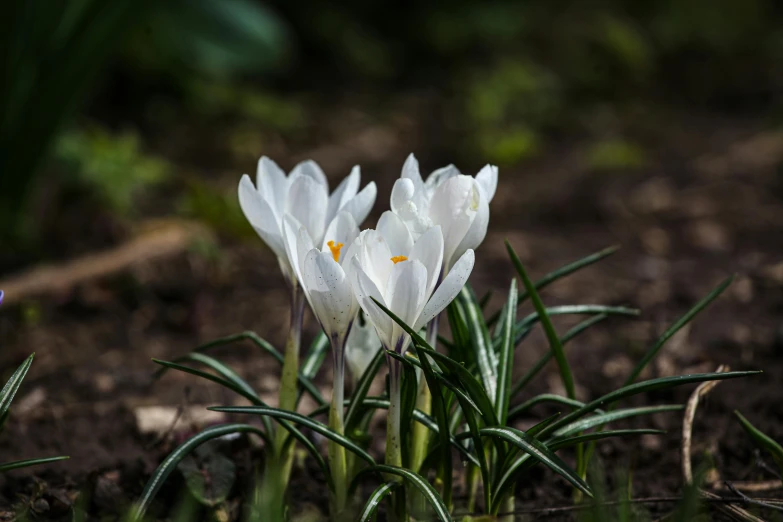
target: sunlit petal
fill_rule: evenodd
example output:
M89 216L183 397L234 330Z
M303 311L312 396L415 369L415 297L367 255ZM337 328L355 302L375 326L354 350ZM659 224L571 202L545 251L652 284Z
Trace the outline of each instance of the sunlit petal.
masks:
M447 276L444 279L424 307L414 326L415 329L419 329L428 323L446 307L459 293L466 283L472 271L475 259L473 250L468 250L454 265Z

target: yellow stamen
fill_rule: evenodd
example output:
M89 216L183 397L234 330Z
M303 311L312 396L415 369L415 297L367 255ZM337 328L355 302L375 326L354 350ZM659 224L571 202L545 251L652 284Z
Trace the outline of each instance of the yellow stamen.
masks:
M326 243L329 248L335 261L339 262L340 253L342 248L344 245L343 243L339 243L335 244L335 242L330 240Z
M391 261L395 264L400 263L398 262L406 261L408 260L407 256L401 255L399 256L395 256L391 258Z

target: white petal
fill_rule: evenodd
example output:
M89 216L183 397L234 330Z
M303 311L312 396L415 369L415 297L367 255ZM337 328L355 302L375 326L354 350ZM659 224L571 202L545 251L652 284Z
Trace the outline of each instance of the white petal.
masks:
M429 215L433 223L441 226L444 239L444 259L449 260L454 259L454 253L467 233L478 212L481 198L477 182L470 176L460 175L449 179L437 187L432 198Z
M484 196L482 193L478 211L462 241L454 250L450 258L445 260L444 266L447 273L454 261L469 249L475 250L483 241L486 235L489 221L489 215L490 215L488 202L484 200Z
M287 256L297 281L302 281L302 274L301 267L303 259L299 255L298 242L300 234L306 235L310 245L305 252L309 251L312 247L312 243L306 230L296 219L289 215L285 215L283 222L283 238Z
M262 156L259 160L257 168L256 183L257 190L268 203L274 213L279 223L282 220L283 208L289 186L289 182L283 170L272 160L266 156Z
M462 174L453 164L450 164L445 167L443 167L432 172L425 181L425 186L433 190L439 185L451 178Z
M298 265L298 269L299 273L303 273L304 269L304 262L308 253L313 250L316 249L310 236L306 229L304 227L300 227L297 235L296 248L297 253L296 257Z
M473 250L468 250L455 264L449 273L444 279L424 307L413 328L418 330L428 323L446 307L457 296L464 286L468 279L472 270L475 258Z
M368 230L363 239L363 247L358 253L357 258L361 265L363 270L372 280L382 293L386 296L388 282L391 271L394 264L391 260L392 255L387 243L381 234L375 230Z
M392 319L370 298L374 298L379 302L388 307L384 298L380 291L375 284L363 270L355 258L352 263L353 269L352 288L357 299L368 320L373 324L383 344L389 348L391 340L391 331Z
M327 214L327 221L331 221L336 215L339 210L351 199L357 194L361 179L360 168L358 165L353 167L351 173L345 178L341 182L329 198L329 204Z
M311 160L307 160L301 162L295 166L290 175L290 178L293 183L295 178L301 176L308 177L316 182L323 187L328 195L328 181L323 171L315 161Z
M309 176L298 176L293 181L289 191L286 212L292 215L306 228L312 239L317 245L322 242L325 225L325 220L328 203L328 196L326 190Z
M373 326L369 321L365 321L364 325L359 324L359 321L355 321L347 338L345 355L347 364L355 380L358 380L364 373L376 354L381 348L381 342Z
M401 177L412 181L415 187L417 188L423 185L423 181L420 174L418 161L412 152L407 158L403 166Z
M479 183L487 198L487 203L491 202L496 192L498 180L498 166L486 165L476 176L475 180Z
M388 308L394 313L406 324L412 327L416 322L418 314L425 302L425 290L427 279L427 272L425 266L419 261L415 260L396 263L392 269L388 285L387 295L389 304ZM394 322L392 328L393 349L400 353L404 351L410 338L398 324Z
M276 219L274 213L268 204L258 192L252 183L249 176L245 174L241 179L238 188L238 195L241 208L247 219L261 238L275 253L279 257L287 258L285 248L283 242L279 224Z
M405 223L394 213L390 211L386 211L381 216L377 224L376 229L385 240L389 247L391 256L409 256L413 245L413 239Z
M425 292L427 297L431 296L441 274L443 260L444 244L440 226L433 226L417 240L410 253L409 260L418 260L424 265L427 271L427 282Z
M345 203L339 210L348 212L352 214L357 224L361 224L368 216L375 202L377 194L377 188L375 182L370 182L356 195Z
M321 253L314 249L307 254L304 264L304 276L305 286L310 296L313 311L328 336L342 340L347 334L349 326L355 317L356 303L351 285L339 263L335 262L330 253L326 252Z
M414 196L415 188L413 181L406 178L401 178L395 181L392 191L390 201L390 207L392 211L400 215L405 219L412 209L415 212L415 206L411 209L411 203Z
M341 211L335 217L329 225L324 236L323 244L321 248L322 252L330 252L328 242L333 240L335 244L343 243L343 249L352 244L359 234L359 229L352 215L347 212ZM341 254L345 255L346 251L342 249ZM338 260L342 264L342 255Z

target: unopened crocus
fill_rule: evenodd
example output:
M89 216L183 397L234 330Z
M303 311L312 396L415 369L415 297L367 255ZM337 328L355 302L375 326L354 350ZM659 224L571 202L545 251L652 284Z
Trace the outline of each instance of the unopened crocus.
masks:
M428 228L414 243L407 228L394 213L387 212L382 217L376 230L363 231L355 243L355 254L351 262L353 266L353 287L359 303L367 318L374 326L383 346L402 355L411 342L410 336L377 305L375 301L382 304L414 330L418 330L444 309L462 289L472 271L474 260L473 250L468 250L457 260L447 276L438 284L444 252L444 241L440 226ZM400 362L389 357L390 379L390 404L387 426L387 463L401 466L400 431Z
M396 181L391 195L391 209L405 224L415 240L430 227L440 225L444 240L443 273L447 273L458 259L468 250L477 248L486 236L489 219L489 205L496 191L498 171L497 167L489 165L484 166L475 177L464 175L453 165L436 170L425 181L421 176L417 159L411 153L403 166L401 178Z

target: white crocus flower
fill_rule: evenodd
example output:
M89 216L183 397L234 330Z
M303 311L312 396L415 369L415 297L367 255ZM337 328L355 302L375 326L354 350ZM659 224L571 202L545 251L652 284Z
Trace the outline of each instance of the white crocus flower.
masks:
M383 345L388 349L403 353L410 342L410 336L374 303L374 298L416 331L425 325L451 302L464 286L473 268L474 254L472 250L467 250L454 265L444 280L438 284L444 253L444 241L440 226L430 227L414 243L406 226L394 213L386 212L379 222L377 230L364 230L355 243L355 253L352 262L354 272L353 287L360 305L370 321L374 326Z
M401 178L396 181L391 195L391 209L405 224L415 240L428 229L437 225L441 227L444 240L443 273L447 274L454 264L467 250L477 248L485 238L489 219L489 204L496 193L498 170L495 166L487 165L474 177L461 174L453 164L435 171L425 181L421 177L416 157L411 153L403 166Z
M357 224L363 222L369 213L375 201L377 190L373 181L360 191L360 170L357 165L330 195L327 179L322 170L314 161L308 160L296 165L288 177L275 162L265 156L259 159L255 186L247 174L242 176L238 189L240 205L246 217L260 237L275 253L285 276L292 283L296 274L287 253L283 236L284 216L291 216L306 229L314 244L321 245L327 228L340 211L348 212Z

